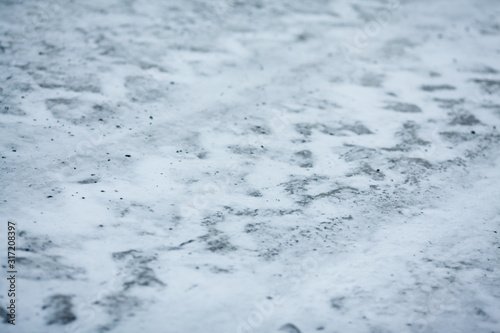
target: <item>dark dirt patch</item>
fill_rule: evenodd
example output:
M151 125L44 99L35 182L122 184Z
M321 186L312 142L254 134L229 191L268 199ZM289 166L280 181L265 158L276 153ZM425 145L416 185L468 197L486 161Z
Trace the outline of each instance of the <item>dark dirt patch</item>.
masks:
M85 179L78 181L79 184L91 184L98 183L99 179L93 178L89 178Z
M72 311L73 306L71 300L73 296L57 294L52 296L45 300L42 310L47 311L48 313L46 321L47 325L55 325L53 324L65 325L74 321L76 317Z
M482 79L475 79L472 81L478 84L479 84L481 89L485 92L489 94L492 94L500 92L500 80Z
M303 168L309 168L313 167L312 158L312 152L308 150L301 150L303 151L296 152L294 155L299 158L299 166Z
M456 90L456 87L446 84L442 84L444 85L425 85L421 86L421 89L424 91L431 92L443 90Z
M453 125L460 125L467 126L476 125L481 123L474 115L470 114L459 114L454 117L450 124Z
M271 133L270 129L267 128L262 126L253 126L252 128L251 126L251 131L257 134L265 135L269 135Z
M254 191L252 191L248 192L248 195L254 197L262 197L262 195L260 191L256 190Z
M147 265L156 260L156 256L148 256L139 251L133 249L121 252L116 252L112 254L113 259L124 264L123 270L125 273L126 278L123 284L125 291L135 286L165 286L165 284L157 278L153 270Z
M0 305L0 317L2 318L0 322L7 323L8 323L8 318L7 320L8 313L4 308L3 303L1 307Z
M387 105L386 105L385 109L392 110L397 112L408 113L418 113L422 112L421 108L418 106L414 104L398 102L392 102Z
M362 166L347 174L346 173L346 177L351 177L357 175L367 175L371 177L372 179L377 180L381 180L385 179L385 175L378 169L373 169L370 165L366 164L362 165Z
M434 102L435 101L439 103L438 105L440 108L447 109L451 109L458 105L460 105L464 103L465 101L465 99L448 99L438 98L434 98Z
M331 299L330 302L331 307L337 310L338 310L342 309L344 305L345 297L335 297Z

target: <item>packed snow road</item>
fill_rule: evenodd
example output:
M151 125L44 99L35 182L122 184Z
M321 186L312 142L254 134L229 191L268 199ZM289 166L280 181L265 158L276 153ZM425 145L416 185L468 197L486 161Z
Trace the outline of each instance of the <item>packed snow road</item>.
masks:
M1 233L0 332L34 333L157 332L500 332L500 131L500 1L367 1L290 0L94 1L53 0L48 2L4 0L0 2L0 201ZM16 298L8 297L8 221L16 224ZM11 298L16 304L15 326L8 322Z

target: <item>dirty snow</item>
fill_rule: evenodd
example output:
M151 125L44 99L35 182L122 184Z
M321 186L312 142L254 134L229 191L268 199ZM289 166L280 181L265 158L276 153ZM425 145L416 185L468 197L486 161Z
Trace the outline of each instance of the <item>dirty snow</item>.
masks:
M15 326L0 321L0 332L123 332L500 332L500 224L500 1L422 1L232 0L22 1L4 0L0 2L0 183L1 249L6 249L6 221L17 223L18 308ZM6 251L2 251L0 297L2 318L7 304Z

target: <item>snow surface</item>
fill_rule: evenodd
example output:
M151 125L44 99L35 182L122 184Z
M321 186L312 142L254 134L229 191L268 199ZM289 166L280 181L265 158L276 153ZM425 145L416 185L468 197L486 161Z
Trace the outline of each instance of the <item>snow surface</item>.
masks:
M0 179L1 253L0 312L4 318L7 301L6 262L6 223L17 222L18 314L15 326L0 322L0 332L122 332L500 332L500 225L500 1L435 1L222 0L204 1L88 0L27 1L0 0L0 149L2 173Z

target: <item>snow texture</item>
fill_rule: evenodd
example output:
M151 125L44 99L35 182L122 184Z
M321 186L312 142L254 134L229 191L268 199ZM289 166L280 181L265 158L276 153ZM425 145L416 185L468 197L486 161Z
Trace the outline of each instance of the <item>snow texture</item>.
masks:
M500 2L492 0L422 1L374 0L333 1L265 0L86 0L0 0L0 184L1 250L0 314L6 315L6 221L17 222L18 314L15 327L0 320L0 332L52 333L137 332L500 332L500 129Z

